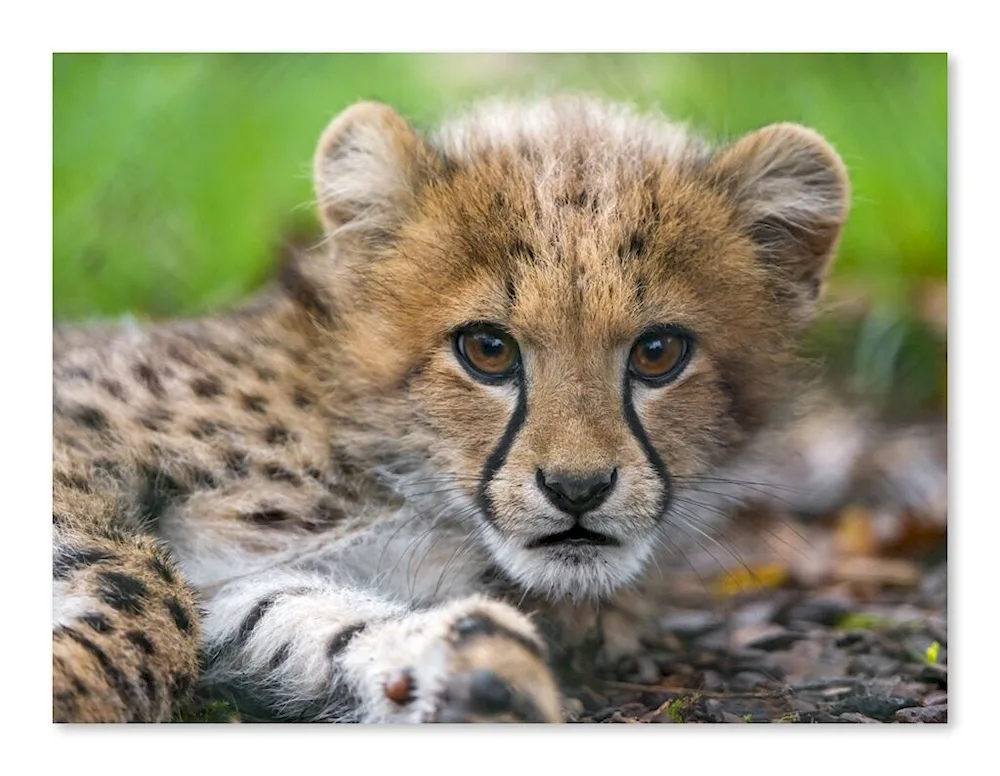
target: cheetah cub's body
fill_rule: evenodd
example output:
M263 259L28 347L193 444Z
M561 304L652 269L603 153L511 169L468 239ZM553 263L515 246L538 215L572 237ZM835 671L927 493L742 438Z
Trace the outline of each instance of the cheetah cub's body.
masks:
M289 719L377 721L560 720L559 696L545 657L592 612L639 582L659 545L673 542L671 517L686 490L739 463L786 406L795 340L818 297L846 213L847 181L840 159L818 135L796 125L769 126L717 151L663 120L584 99L564 98L526 105L488 104L423 138L384 105L357 104L335 120L320 141L314 170L326 243L283 273L280 287L232 314L147 327L58 329L55 336L54 569L54 715L57 720L161 720L197 681L224 688L273 715Z

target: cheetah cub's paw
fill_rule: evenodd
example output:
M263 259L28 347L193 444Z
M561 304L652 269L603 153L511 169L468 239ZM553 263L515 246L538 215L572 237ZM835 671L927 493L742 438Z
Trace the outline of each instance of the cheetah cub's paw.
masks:
M402 640L392 639L398 648L391 662L375 661L387 667L380 683L383 697L375 701L379 709L375 716L387 721L430 722L563 722L561 702L554 678L546 663L546 650L534 627L524 615L503 603L477 597L463 600L416 615L410 623L400 623Z

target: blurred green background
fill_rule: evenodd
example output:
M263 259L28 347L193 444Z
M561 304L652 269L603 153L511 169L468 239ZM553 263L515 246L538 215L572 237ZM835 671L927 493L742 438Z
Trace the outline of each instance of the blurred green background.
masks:
M58 320L129 313L150 318L197 312L241 297L267 280L285 240L309 240L318 230L312 203L310 162L314 144L329 119L356 99L377 99L390 103L420 127L478 96L539 94L560 89L582 90L660 110L720 142L774 121L796 121L815 127L839 149L852 175L853 207L831 288L854 328L844 358L883 394L903 387L926 397L940 394L938 371L913 323L940 332L944 328L947 255L947 58L945 54L744 54L738 55L584 54L127 55L66 54L54 56L54 314ZM894 368L910 349L908 370L924 368L925 389L901 382Z

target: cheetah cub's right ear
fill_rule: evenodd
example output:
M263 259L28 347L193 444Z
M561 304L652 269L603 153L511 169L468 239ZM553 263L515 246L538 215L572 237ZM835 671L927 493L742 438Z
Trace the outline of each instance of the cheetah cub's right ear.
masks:
M334 119L322 134L314 158L314 184L321 220L328 235L337 235L338 239L357 239L366 244L381 242L394 232L412 206L416 189L431 170L432 154L412 127L390 107L376 102L362 102L351 106Z

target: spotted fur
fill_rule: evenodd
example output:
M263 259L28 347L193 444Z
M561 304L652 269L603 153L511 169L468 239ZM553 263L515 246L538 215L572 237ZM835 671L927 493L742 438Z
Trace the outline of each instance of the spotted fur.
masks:
M57 328L54 355L54 717L64 720L163 720L198 680L288 719L381 721L560 720L558 695L535 622L573 626L639 580L669 527L676 496L697 479L737 465L780 421L793 393L795 339L815 307L847 211L847 178L838 156L817 134L795 125L775 125L716 150L665 119L572 96L528 104L487 103L423 136L388 107L365 103L348 108L323 134L315 157L316 191L326 238L320 249L290 261L275 287L246 307L216 316L147 326ZM692 333L692 358L676 381L656 388L632 378L626 368L631 347L641 333L665 324ZM517 340L521 361L515 378L488 385L463 368L453 342L461 327L486 321ZM613 485L600 505L578 516L561 509L538 485L610 472ZM544 542L572 528L601 535L604 542Z

